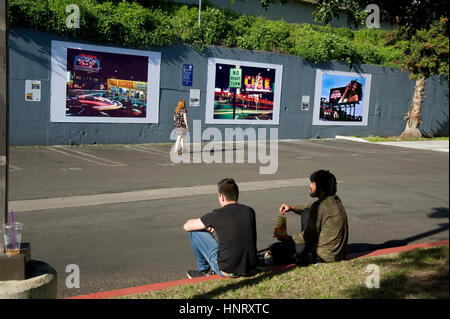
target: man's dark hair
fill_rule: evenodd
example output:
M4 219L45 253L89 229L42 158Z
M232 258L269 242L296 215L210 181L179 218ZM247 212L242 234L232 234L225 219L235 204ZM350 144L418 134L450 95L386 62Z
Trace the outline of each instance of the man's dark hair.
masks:
M218 193L224 195L225 198L229 201L237 201L239 196L239 189L237 185L234 180L235 179L229 178L225 178L218 183Z
M315 182L316 184L317 189L320 190L324 191L327 196L332 196L336 194L337 188L337 184L335 176L327 170L320 170L313 172L310 177L311 182Z

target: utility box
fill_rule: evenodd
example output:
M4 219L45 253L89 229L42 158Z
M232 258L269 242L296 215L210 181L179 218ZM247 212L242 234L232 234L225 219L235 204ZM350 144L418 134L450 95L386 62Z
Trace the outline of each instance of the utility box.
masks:
M4 253L0 253L0 281L19 280L24 280L29 278L31 273L31 247L30 243L21 243L20 248L20 254L16 255L9 256Z

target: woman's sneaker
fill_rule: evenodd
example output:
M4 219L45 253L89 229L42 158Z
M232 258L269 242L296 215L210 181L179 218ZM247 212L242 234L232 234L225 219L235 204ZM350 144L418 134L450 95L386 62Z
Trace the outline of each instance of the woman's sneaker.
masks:
M213 274L215 273L211 270L200 271L196 270L189 270L187 273L187 277L190 279L200 277L208 276Z

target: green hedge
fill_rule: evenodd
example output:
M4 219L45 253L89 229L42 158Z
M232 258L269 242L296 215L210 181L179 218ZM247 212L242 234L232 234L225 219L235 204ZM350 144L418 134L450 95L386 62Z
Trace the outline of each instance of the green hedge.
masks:
M331 60L399 67L394 61L399 61L400 51L394 44L385 44L386 31L371 29L355 31L345 28L333 28L329 26L315 26L307 24L292 24L281 20L275 21L249 15L244 15L210 6L203 7L201 14L201 27L198 26L198 7L160 1L142 1L145 5L130 1L72 0L9 0L9 19L10 27L27 27L50 32L76 39L99 43L110 43L137 48L169 46L176 43L185 43L201 48L208 44L226 47L279 52L299 56L314 63ZM66 28L66 7L70 4L77 4L80 9L80 29L70 29Z

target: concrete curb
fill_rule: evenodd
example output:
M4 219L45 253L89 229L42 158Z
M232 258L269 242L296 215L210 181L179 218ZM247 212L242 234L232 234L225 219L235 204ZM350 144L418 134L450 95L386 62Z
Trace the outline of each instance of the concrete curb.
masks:
M393 146L397 147L417 149L444 152L449 152L449 140L421 141L404 141L382 142L370 142L360 138L348 136L340 136L338 135L334 137L337 139L346 140L357 142L362 142L377 145Z
M344 136L336 135L335 138L338 139L354 141L357 142L370 143L372 143L361 138L354 137L348 136Z
M32 260L31 262L32 272L29 279L21 280L0 281L0 299L56 299L57 289L57 273L51 266L43 262Z
M385 142L377 142L376 144L406 148L412 148L416 149L436 151L443 152L449 152L449 141L443 141L439 140L437 141L407 141Z
M209 276L191 279L185 279L160 283L127 288L95 293L70 297L64 299L105 299L117 297L121 297L129 295L159 290L182 285L194 284L214 280L231 280L226 278L216 275ZM435 247L449 244L449 240L435 242L418 244L407 246L403 246L383 249L347 255L348 260L357 258L361 258L377 256L407 251L419 248L424 248ZM279 265L268 268L273 271L283 271L295 267L295 264L288 264L284 265Z

